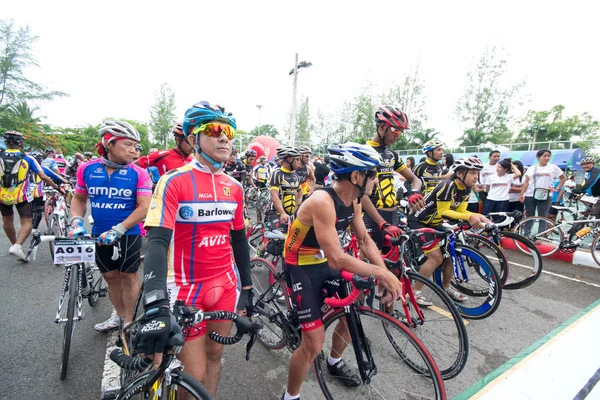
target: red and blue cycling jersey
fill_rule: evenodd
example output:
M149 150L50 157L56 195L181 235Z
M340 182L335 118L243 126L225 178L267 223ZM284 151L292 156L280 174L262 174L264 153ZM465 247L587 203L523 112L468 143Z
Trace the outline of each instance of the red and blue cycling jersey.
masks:
M77 171L76 193L86 194L91 202L91 213L94 220L94 225L92 231L92 235L98 235L110 229L115 225L124 221L137 207L137 196L152 196L152 184L146 170L131 163L125 168L115 170L109 175L105 166L99 158L82 164ZM140 229L137 224L126 231L126 235L140 235Z
M245 227L243 212L243 190L241 184L229 176L221 172L212 174L207 167L195 160L190 163L165 174L161 178L155 189L145 223L146 228L153 227L164 227L173 231L168 254L168 266L167 283L172 297L193 303L204 282L220 276L226 276L235 284L235 267L230 241L230 230L239 230Z

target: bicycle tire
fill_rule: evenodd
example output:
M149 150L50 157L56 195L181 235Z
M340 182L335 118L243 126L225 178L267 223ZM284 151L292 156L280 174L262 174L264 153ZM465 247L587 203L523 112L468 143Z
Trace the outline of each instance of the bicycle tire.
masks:
M552 255L558 251L561 243L565 240L565 232L552 221L544 217L536 216L532 216L524 219L515 226L513 232L518 234L528 239L533 242L542 257L546 257ZM545 231L552 229L550 238L536 234L531 235L531 231L536 222L539 226L540 222L544 222L546 225ZM528 248L521 248L516 242L515 245L522 253L529 255L531 254ZM529 234L526 236L525 225L526 223L530 223Z
M503 287L505 286L510 274L509 264L505 255L501 248L493 241L487 237L471 233L465 233L469 239L467 244L476 248L484 254L496 269L499 275L499 280Z
M92 264L89 268L93 268L92 273L92 282L87 282L90 287L90 292L88 296L88 303L92 308L96 305L98 300L100 296L100 291L102 288L103 276L96 264Z
M399 312L400 320L423 344L434 358L444 380L452 379L458 375L464 368L468 360L469 348L468 334L462 318L455 304L445 291L431 280L412 270L406 270L407 274L412 283L416 281L424 285L421 291L423 296L434 304L433 306L425 307L420 307L425 319L422 323L412 327L407 324L401 300L394 309ZM414 323L418 317L408 298L411 319ZM417 363L408 364L418 372L427 373L420 369ZM380 310L385 313L385 305L380 302Z
M326 372L327 352L331 346L331 333L333 329L328 331L333 323L346 316L343 309L339 309L326 316L323 322L325 330L325 343L322 351L313 364L318 383L326 399L356 398L387 399L411 398L415 393L419 393L419 398L446 399L444 382L432 356L415 335L407 328L395 319L386 314L376 310L371 311L368 307L362 306L358 308L360 324L365 331L366 340L371 349L372 354L378 351L382 354L373 357L377 367L368 384L364 382L358 387L347 388L336 379ZM406 353L409 349L413 351L412 362L419 357L430 374L422 374L415 371L408 363L399 361L406 361ZM345 362L352 370L356 371L356 360L345 356ZM383 336L376 339L373 334L380 329ZM398 335L394 339L390 337L392 330ZM354 350L349 342L348 350ZM385 325L389 326L387 330L382 329ZM392 346L391 350L388 345Z
M75 306L77 294L78 282L77 276L78 274L78 265L72 265L68 285L69 298L65 326L64 325L61 365L60 380L64 380L67 374L72 335L74 326Z
M190 398L200 400L215 400L202 384L188 374L177 368L170 371L171 381L168 385L163 381L163 389L161 398L168 399L177 398L176 394L172 390L174 385L176 391L178 387L182 387L187 393L186 399ZM131 381L118 395L117 400L132 399L143 399L144 395L142 391L147 382L155 372L149 371L141 374Z
M277 272L274 266L267 260L260 258L255 258L250 261L250 265L256 300L253 309L253 319L259 320L263 323L263 327L257 334L258 340L266 347L270 349L277 350L282 349L286 344L286 338L285 331L280 319L281 314L286 312L287 306L278 304L278 297L283 296L285 302L288 302L287 293L283 292L281 279L279 285L273 286L274 277Z
M264 228L263 224L259 222L251 226L247 233L247 237L248 243L250 248L251 256L254 256L258 250L260 245L261 245L263 240Z
M501 238L504 237L512 241L518 249L528 249L528 254L532 257L531 268L531 272L528 271L530 265L525 266L521 264L515 264L518 268L511 268L507 282L503 285L503 289L510 290L522 289L531 285L542 275L543 267L543 259L539 250L531 240L517 233L509 231L500 231L499 233ZM506 258L511 259L510 254L510 250L502 248L500 241L500 246L503 252L508 253ZM523 269L527 269L527 271L523 271Z
M472 268L472 273L466 272L469 276L469 282L458 282L455 277L451 282L451 285L461 292L471 297L465 302L454 301L462 317L469 319L483 319L488 317L494 313L498 308L500 304L502 295L502 288L499 282L498 274L485 255L471 246L455 243L455 249L459 262L467 268ZM439 267L435 273L436 279L436 283L441 286L442 282L441 277L441 271ZM478 275L484 283L480 283L478 287L473 287L473 280ZM485 298L482 303L474 306L474 298L481 298ZM461 257L466 257L466 264Z
M52 214L50 217L48 228L48 234L50 235L59 236L57 232L57 226L59 226L58 217L56 214ZM50 255L52 260L54 263L54 242L49 240L48 245L49 243Z
M594 238L592 242L590 247L590 251L592 255L592 257L598 266L600 266L600 234L597 234Z

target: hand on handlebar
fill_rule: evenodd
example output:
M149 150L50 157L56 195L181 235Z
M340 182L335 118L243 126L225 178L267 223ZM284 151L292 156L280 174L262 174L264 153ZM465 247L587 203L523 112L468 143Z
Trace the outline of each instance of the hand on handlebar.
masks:
M381 302L387 305L391 305L396 300L402 296L403 290L402 283L395 274L386 269L382 268L382 272L377 276L378 284L383 286L387 291L386 295L381 299Z
M112 245L125 234L126 230L124 226L120 223L110 229L100 234L97 239L97 243L100 245L105 245L107 246Z
M280 223L284 225L287 225L289 221L290 217L288 214L284 213L283 212L280 216Z
M253 312L253 306L254 292L252 288L248 289L243 289L241 293L237 307L238 311L243 315L247 317L251 317Z
M70 224L71 224L68 230L68 234L66 234L70 237L74 237L83 236L87 234L87 232L84 226L84 222L82 217L75 216L71 218Z
M424 208L425 204L424 199L422 195L419 191L412 191L410 195L408 197L408 201L410 205L411 210L414 211L419 211Z
M485 228L486 224L493 224L493 222L484 216L483 215L474 213L470 215L469 219L469 223L473 229L481 229Z
M390 224L385 221L383 221L379 227L381 231L383 231L393 237L398 237L402 234L402 230L398 227Z
M165 350L168 340L172 333L172 328L181 330L171 314L168 306L156 306L146 310L145 314L141 322L133 343L137 351L140 356L152 359L155 366L159 366L162 361L163 354Z

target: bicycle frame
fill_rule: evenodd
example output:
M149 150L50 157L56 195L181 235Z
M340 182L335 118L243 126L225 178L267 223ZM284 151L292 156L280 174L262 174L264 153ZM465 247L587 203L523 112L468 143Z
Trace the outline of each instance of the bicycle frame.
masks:
M59 324L67 322L68 319L60 318L60 314L63 306L67 289L71 290L74 288L68 288L68 283L73 272L78 274L77 280L78 284L76 295L77 297L76 301L77 315L74 320L79 322L83 317L83 304L82 287L84 278L87 285L91 285L91 283L87 281L87 277L84 270L84 264L81 263L66 265L65 268L65 274L62 288L58 303L58 307L55 319L55 323Z
M553 227L542 232L535 234L536 237L539 236L549 233L558 227L562 229L569 225L571 225L579 223L589 223L591 222L596 223L600 223L600 219L597 219L593 218L595 219L578 220L570 221L566 221L556 225ZM539 238L537 239L543 240L543 238ZM598 228L593 229L598 231Z
M456 255L455 247L456 241L456 237L453 231L452 233L448 235L446 239L448 242L445 247L443 251L443 258L450 258L452 261L454 272L454 277L457 281L461 283L469 281L468 275L462 259L460 259L460 264L458 261L459 259ZM435 271L436 281L437 281L439 277L439 282L441 282L441 271L438 267Z

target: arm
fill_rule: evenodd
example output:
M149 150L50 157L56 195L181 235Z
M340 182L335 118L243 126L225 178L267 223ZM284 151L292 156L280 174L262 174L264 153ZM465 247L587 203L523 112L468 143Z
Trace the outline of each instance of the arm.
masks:
M155 290L162 290L167 293L166 282L168 264L167 255L173 232L171 229L160 227L150 227L148 233L148 244L146 248L144 267L144 293L149 293ZM162 304L168 305L168 300L161 300Z
M43 182L50 186L56 190L60 190L59 186L49 177L43 172L41 171L40 170L37 174Z
M275 208L280 215L284 215L287 214L283 208L281 201L279 198L279 188L276 186L271 186L270 188L270 192L271 200Z
M362 208L377 225L380 226L385 222L377 210L375 206L372 202L368 195L364 195L361 199L361 202Z
M242 290L252 289L252 278L250 268L250 257L248 241L247 241L245 228L230 231L231 240L231 244L235 261L239 272L242 285Z
M367 231L362 218L353 218L353 219L350 225L355 235L361 254L371 262L371 264L379 266L385 269L387 269L384 263L379 250L374 242L369 235ZM362 213L362 207L355 202L354 205L354 215L359 217Z
M421 191L422 185L422 181L408 168L404 168L399 171L399 172L406 180L407 181L411 183L412 190L417 191Z
M303 199L303 194L302 189L299 185L296 195L296 202L295 211L298 210L298 209L302 203Z
M133 227L145 218L150 204L151 196L145 196L147 195L142 196L138 195L136 198L137 202L137 208L123 221L121 223L127 230Z
M529 175L526 174L525 177L525 181L521 189L520 195L520 199L522 203L524 200L524 195L527 190L529 183Z
M88 197L87 193L83 193L78 191L76 191L71 201L71 207L70 209L72 217L79 217L83 218L85 216L87 209L87 203Z
M314 192L315 188L316 179L314 171L315 169L314 165L311 163L309 163L307 168L308 172L309 188L307 194L308 195L312 194Z
M512 166L512 170L513 178L518 178L522 176L521 172L517 167L515 164L511 164Z

